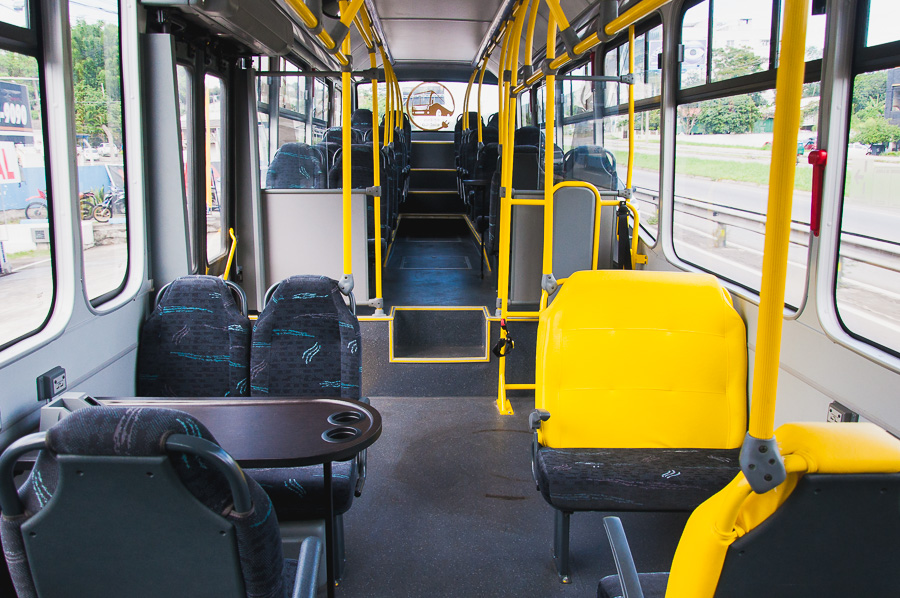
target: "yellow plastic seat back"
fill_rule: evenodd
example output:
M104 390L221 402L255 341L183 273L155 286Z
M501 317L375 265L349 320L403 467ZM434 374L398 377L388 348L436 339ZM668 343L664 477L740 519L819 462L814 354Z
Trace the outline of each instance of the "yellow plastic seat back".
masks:
M746 331L742 320L734 309L729 295L713 275L642 271L580 271L566 280L552 304L540 316L537 342L536 407L548 410L552 417L541 425L540 444L556 448L699 448L722 449L739 447L747 430L747 362Z

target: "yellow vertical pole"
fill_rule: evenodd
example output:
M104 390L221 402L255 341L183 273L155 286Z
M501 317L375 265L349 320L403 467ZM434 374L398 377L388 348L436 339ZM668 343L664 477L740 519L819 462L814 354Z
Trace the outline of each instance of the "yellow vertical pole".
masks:
M382 194L380 191L374 196L375 244L375 293L376 299L383 299L383 291L382 287L383 279L382 265L381 220L381 208ZM378 82L377 75L371 79L372 90L373 138L374 186L380 189L381 181L380 173L381 161L381 153L379 145L379 135ZM373 46L369 51L370 65L373 70L377 67L375 51ZM384 314L383 307L377 307L375 313L376 317Z
M507 48L504 70L510 70L510 81L506 83L504 75L504 93L508 102L500 117L501 123L505 123L503 134L502 160L501 185L502 192L500 200L501 204L499 228L499 241L498 294L500 301L501 317L506 319L508 311L509 269L511 238L512 186L512 164L514 157L514 140L516 120L516 97L510 92L516 87L518 72L518 56L521 45L521 35L524 24L528 0L523 0L514 11L514 21L512 27L508 29L509 44ZM512 414L512 408L506 397L505 366L505 356L501 356L498 363L499 377L497 406L500 413ZM500 334L501 340L507 336L502 327Z
M553 178L555 139L555 74L547 73L546 80L547 100L545 110L545 144L544 167L544 240L542 273L545 275L553 273L553 249L554 215ZM555 58L556 36L557 32L555 15L551 12L548 21L546 58L551 61ZM542 306L548 301L547 292L542 289ZM597 205L595 209L599 211L601 206Z
M351 99L350 95L351 79L349 70L343 70L341 79L342 83L342 188L343 210L343 270L345 278L349 276L352 282L352 214L351 191L352 185L351 152L351 128L350 121ZM348 34L342 45L342 51L347 55L351 54L350 38ZM348 6L347 0L340 0L339 5L342 14L346 13Z
M764 251L763 270L753 382L749 434L758 439L771 439L774 431L774 415L780 357L780 348L783 319L784 298L796 163L796 140L801 120L800 103L804 76L806 27L809 10L809 0L791 0L785 3L784 29L781 54L776 83L776 104Z
M505 144L505 129L504 108L506 104L506 98L508 94L506 87L504 71L506 62L507 49L509 44L509 36L511 27L507 24L503 33L503 41L501 45L501 52L499 61L498 84L498 131L499 135L498 139L500 144Z
M469 79L465 95L463 107L463 130L467 130L469 127L469 101L472 87L476 76L479 70L474 69Z
M634 137L635 125L635 96L634 98L635 85L628 85L629 113L629 150L627 166L626 185L628 189L632 189L635 143ZM628 50L629 48L629 74L634 74L634 44L635 40L633 24L629 29Z
M484 76L488 62L488 55L485 55L479 77L477 101L478 123L478 142L483 144L483 117L481 107L481 96Z

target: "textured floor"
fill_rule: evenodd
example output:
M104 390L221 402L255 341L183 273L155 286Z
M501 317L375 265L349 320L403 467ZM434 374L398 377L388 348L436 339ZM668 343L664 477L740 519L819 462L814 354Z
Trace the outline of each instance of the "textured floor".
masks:
M491 273L485 268L485 278L481 278L479 247L465 221L460 218L448 219L427 219L403 217L386 266L383 272L383 290L386 303L386 312L392 306L447 306L484 305L493 310L496 297L495 282Z
M571 541L573 584L559 584L550 554L552 542L552 511L535 489L530 472L530 435L526 418L534 402L514 398L515 416L499 416L491 398L476 398L372 398L372 403L383 415L383 435L369 451L369 474L364 493L345 516L347 567L338 595L347 598L402 596L416 597L545 596L595 597L600 578L615 571L599 513L581 513L573 515ZM688 514L625 514L621 515L640 571L667 569Z

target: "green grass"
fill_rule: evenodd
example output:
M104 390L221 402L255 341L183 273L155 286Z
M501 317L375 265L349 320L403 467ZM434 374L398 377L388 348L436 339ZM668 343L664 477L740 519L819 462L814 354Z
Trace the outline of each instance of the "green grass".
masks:
M33 258L41 258L50 257L50 253L49 249L37 249L39 250L34 250L11 253L7 254L7 259L11 261L13 260Z
M688 156L676 157L676 174L700 177L716 180L741 182L767 186L769 182L769 163L748 161L744 162L708 159ZM811 191L812 181L812 168L802 162L797 166L794 190ZM659 155L641 153L635 152L635 169L658 170L659 166Z

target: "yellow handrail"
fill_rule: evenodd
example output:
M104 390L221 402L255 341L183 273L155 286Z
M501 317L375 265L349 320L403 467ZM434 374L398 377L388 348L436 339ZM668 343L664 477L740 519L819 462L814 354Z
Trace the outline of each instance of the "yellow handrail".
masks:
M381 233L382 228L381 217L381 209L382 193L378 192L374 197L375 249L375 299L383 298L382 246ZM381 181L380 173L381 165L381 153L379 145L380 138L379 131L378 76L371 78L372 94L372 120L374 176L374 186L380 189ZM375 70L377 66L376 55L373 48L369 46L370 67ZM375 315L380 315L377 310ZM374 31L371 35L374 39Z
M481 108L481 95L484 76L488 63L489 54L484 60L480 72L478 86L478 94L477 98L478 102L477 106L478 118L478 142L483 144L483 120Z
M232 264L235 256L237 243L237 239L233 228L229 228L228 232L230 237L232 241L231 247L229 251L228 258L226 262L225 270L223 276L223 280L227 281L228 280Z
M302 0L285 0L288 6L292 8L310 30L316 29L320 23L310 9L306 6ZM316 35L326 50L331 50L335 48L335 42L327 31L324 28ZM349 62L346 56L350 51L346 46L340 51L335 52L334 56L342 66L347 66Z
M635 24L654 11L669 3L672 0L644 0L623 13L605 26L604 31L608 36L613 36Z
M352 85L350 72L343 70L341 79L342 83L342 182L343 216L343 275L352 277L352 205L351 201L352 175L351 163L352 157L351 147L352 143L350 118ZM349 35L343 41L342 50L349 54L351 49ZM348 5L347 0L339 0L339 6L342 14L346 13Z
M469 111L468 107L471 90L476 76L479 70L474 69L469 79L465 94L463 106L463 130L468 130L469 126Z
M764 250L763 269L752 393L749 434L758 439L771 439L774 432L774 414L779 368L785 285L790 235L791 213L796 167L796 140L801 121L800 106L804 76L806 28L809 12L809 0L792 0L785 3L784 29L780 60L776 81L776 103Z

